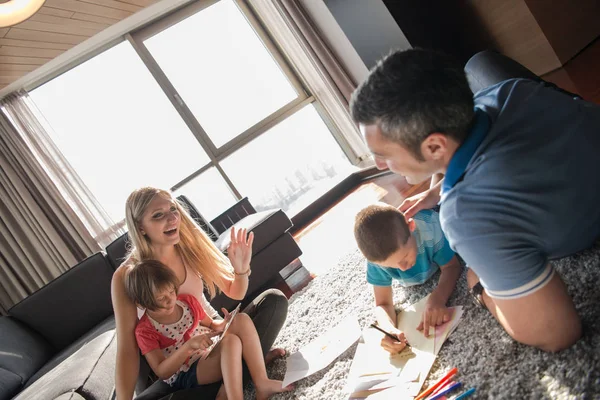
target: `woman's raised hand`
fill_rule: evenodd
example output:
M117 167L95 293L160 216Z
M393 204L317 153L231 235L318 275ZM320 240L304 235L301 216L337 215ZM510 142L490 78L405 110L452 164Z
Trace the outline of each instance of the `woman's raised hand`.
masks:
M247 234L247 229L241 229L236 232L232 226L231 233L231 241L227 251L229 259L234 269L237 274L245 274L249 272L251 256L252 256L252 246L254 238L254 233Z

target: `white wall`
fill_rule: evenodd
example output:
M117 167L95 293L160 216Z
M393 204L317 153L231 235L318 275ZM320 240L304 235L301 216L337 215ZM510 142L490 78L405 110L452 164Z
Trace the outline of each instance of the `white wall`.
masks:
M356 50L323 1L324 0L299 0L299 2L318 29L323 39L343 66L353 81L357 84L363 81L366 77L368 73L368 69Z
M393 50L404 50L412 47L385 5L382 0L307 0L307 2L324 3L364 63L370 70L378 60Z

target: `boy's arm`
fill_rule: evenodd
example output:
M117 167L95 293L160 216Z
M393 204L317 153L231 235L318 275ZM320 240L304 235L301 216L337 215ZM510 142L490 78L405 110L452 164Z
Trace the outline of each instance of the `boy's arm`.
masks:
M461 273L461 266L455 254L448 263L441 267L441 273L437 287L432 292L429 298L435 297L437 301L445 306L455 287L458 279Z
M391 286L377 286L373 285L375 301L375 313L379 326L383 329L389 332L397 329L397 316L393 304L393 295Z
M454 289L457 281L461 273L461 266L455 254L449 262L441 267L441 273L437 287L431 293L427 302L426 309L423 314L422 320L417 329L422 331L428 338L430 327L434 327L448 321L450 317L446 304Z
M406 339L403 332L397 329L397 316L393 304L393 295L391 286L377 286L373 285L375 301L375 313L379 326L386 331L397 336L399 341L395 341L386 335L383 338L380 345L386 350L392 354L400 353L406 346Z

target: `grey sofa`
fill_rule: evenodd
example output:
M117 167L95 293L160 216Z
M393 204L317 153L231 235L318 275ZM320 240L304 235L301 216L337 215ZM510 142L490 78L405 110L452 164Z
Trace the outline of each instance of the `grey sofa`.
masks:
M82 261L65 273L8 310L8 316L0 317L0 400L54 400L111 399L114 395L114 384L116 349L115 325L110 293L110 285L113 273L125 257L127 244L126 234L107 246L106 253L99 252ZM253 270L248 293L243 303L247 303L261 291L277 280L278 272L302 253L288 231L292 224L285 214L279 210L241 215L238 211L231 216L231 222L255 232L254 253L251 262ZM141 375L136 391L145 399L160 398L150 393L142 393L149 382L146 376ZM218 309L237 304L224 296L220 296L212 300L211 304ZM215 239L226 248L228 231L222 231L221 239L217 232ZM142 368L140 374L149 372Z

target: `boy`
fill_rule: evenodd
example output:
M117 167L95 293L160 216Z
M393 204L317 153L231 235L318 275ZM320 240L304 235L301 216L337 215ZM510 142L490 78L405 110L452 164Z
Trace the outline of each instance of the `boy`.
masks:
M380 327L398 337L396 342L386 335L382 341L382 347L393 354L402 350L406 345L404 334L396 328L397 321L393 301L393 295L391 285L393 279L398 280L405 287L422 284L441 268L441 273L438 284L430 295L418 329L428 336L430 327L434 327L448 321L451 314L446 307L446 303L454 288L461 271L461 267L456 256L450 247L441 229L438 213L432 210L423 210L407 221L402 213L394 206L377 204L368 206L357 214L355 222L354 233L359 248L367 260L367 281L373 285L377 319Z

